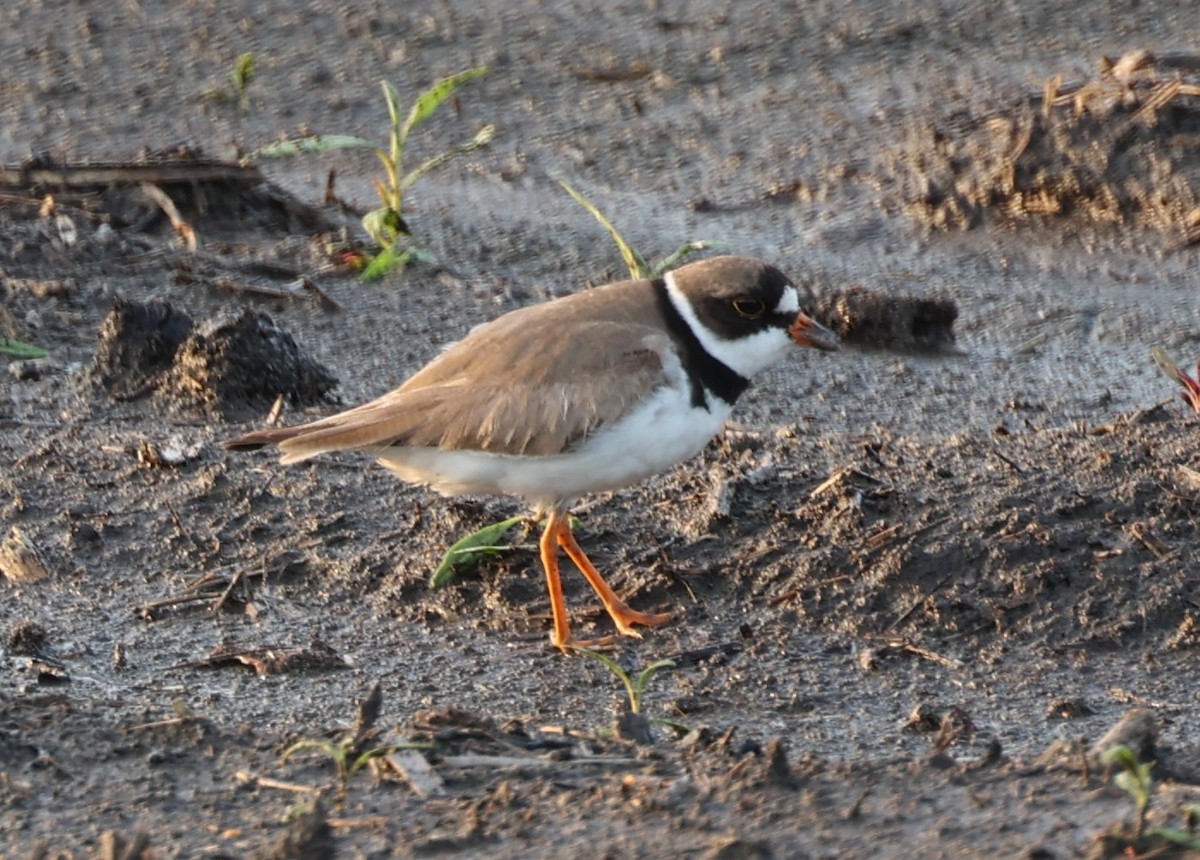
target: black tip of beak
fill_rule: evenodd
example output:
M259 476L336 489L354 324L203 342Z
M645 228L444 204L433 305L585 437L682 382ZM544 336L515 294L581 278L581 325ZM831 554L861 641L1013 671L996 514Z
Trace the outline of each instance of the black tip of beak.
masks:
M837 351L840 347L840 339L835 333L818 323L802 311L788 329L788 333L797 344L826 351Z

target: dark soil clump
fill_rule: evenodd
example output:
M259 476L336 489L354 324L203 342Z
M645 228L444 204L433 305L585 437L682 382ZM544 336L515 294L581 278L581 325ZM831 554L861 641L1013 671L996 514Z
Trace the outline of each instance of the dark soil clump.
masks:
M196 326L188 314L161 300L143 303L119 299L101 327L91 376L117 400L130 400L154 392L176 406L219 414L235 414L269 407L280 396L296 407L323 403L338 382L328 370L301 351L292 337L263 313L247 309L217 316Z
M227 414L270 406L280 395L294 406L314 405L325 401L338 382L327 369L301 351L293 338L263 313L245 309L235 314L217 317L198 325L177 352L168 382L168 397L181 403L198 406L211 413Z
M147 392L170 368L177 352L192 330L194 323L189 314L160 299L145 303L117 298L112 309L101 325L91 372L92 378L118 400L136 397Z
M958 316L958 308L952 300L934 300L913 296L895 296L856 286L845 290L830 291L821 295L814 312L818 320L835 332L845 341L855 345L904 351L937 351L955 345L953 325Z

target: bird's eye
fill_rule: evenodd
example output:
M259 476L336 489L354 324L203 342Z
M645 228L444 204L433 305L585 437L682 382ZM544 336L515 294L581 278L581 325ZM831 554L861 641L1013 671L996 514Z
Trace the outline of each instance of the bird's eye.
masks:
M736 313L745 318L751 319L758 318L765 312L766 308L763 302L757 298L746 296L735 298L732 302L732 306Z

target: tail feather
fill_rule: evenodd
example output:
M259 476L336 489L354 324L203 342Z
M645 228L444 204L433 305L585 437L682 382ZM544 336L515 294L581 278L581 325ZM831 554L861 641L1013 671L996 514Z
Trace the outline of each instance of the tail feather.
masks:
M222 443L229 450L254 450L277 444L282 455L281 462L285 464L299 462L323 453L344 450L360 450L386 445L410 433L411 415L403 415L381 420L364 411L344 413L304 425L256 431Z
M269 445L277 444L292 438L302 432L304 427L294 427L278 428L253 432L233 439L224 441L221 446L227 450L242 451L257 450Z

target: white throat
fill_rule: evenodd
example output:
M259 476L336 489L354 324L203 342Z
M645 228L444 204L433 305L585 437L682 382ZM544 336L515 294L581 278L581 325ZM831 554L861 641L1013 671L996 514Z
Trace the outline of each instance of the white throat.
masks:
M785 329L772 327L749 336L730 340L722 338L703 325L691 304L675 282L672 273L668 272L664 278L669 300L707 352L744 378L749 379L758 372L778 362L794 343ZM794 314L799 312L800 306L799 297L795 289L788 286L775 310L782 313Z

